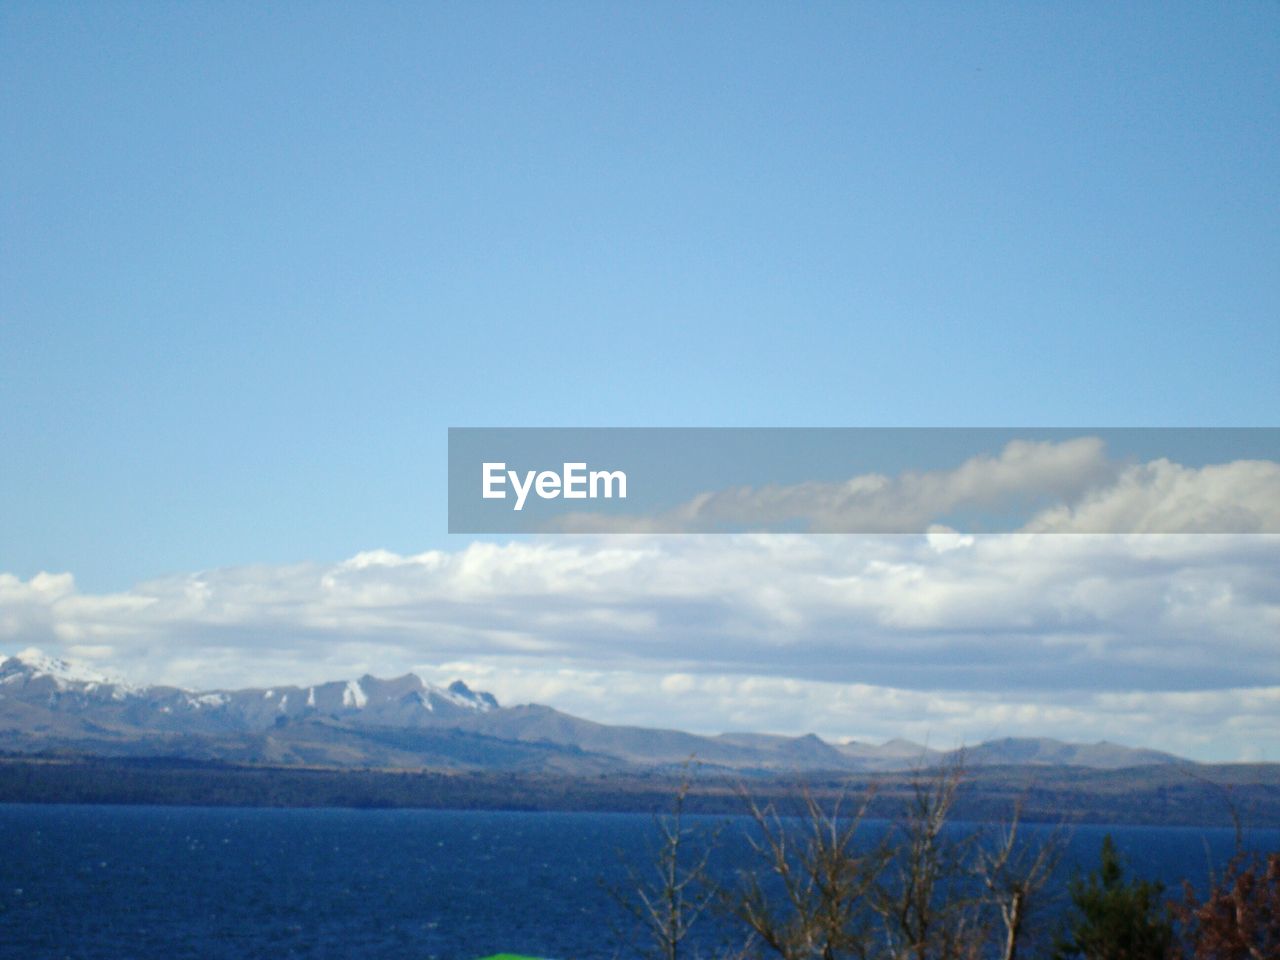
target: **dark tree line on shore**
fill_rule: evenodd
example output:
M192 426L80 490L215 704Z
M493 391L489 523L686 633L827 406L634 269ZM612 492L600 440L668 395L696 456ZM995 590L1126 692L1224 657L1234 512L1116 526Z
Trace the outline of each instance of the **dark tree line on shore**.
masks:
M680 770L628 772L587 777L532 771L488 771L392 770L256 765L158 756L98 757L72 753L16 754L0 751L0 803L140 804L269 807L318 807L661 812L680 783ZM1078 768L978 768L970 770L952 807L952 820L998 821L1006 817L1016 799L1026 822L1056 822L1068 813L1082 822L1203 826L1230 825L1222 804L1225 790L1255 826L1280 828L1280 765L1236 765L1190 768L1152 767L1108 772ZM800 794L806 788L826 803L846 791L870 797L869 818L892 819L913 793L909 773L870 774L850 783L846 774L777 774L749 777L752 796L788 815L805 813ZM736 789L743 777L710 770L700 777L687 798L686 810L702 814L739 814L745 810Z
M637 924L636 953L663 960L989 960L1280 960L1280 852L1246 853L1237 829L1237 852L1221 873L1210 877L1206 895L1186 881L1178 898L1160 884L1126 876L1124 862L1110 836L1104 837L1096 869L1067 883L1068 910L1044 910L1044 902L1066 846L1066 830L1021 832L1017 806L1001 827L956 825L951 814L964 771L958 765L916 776L913 789L888 830L868 839L864 825L871 798L804 796L799 815L781 816L774 805L755 802L745 789L741 796L751 820L745 838L751 858L729 878L713 876L707 865L720 835L690 827L686 814L690 779L677 790L671 812L657 819L659 840L648 863L633 866L630 885L613 893ZM693 946L695 929L713 917L721 929L735 929L737 939L712 955Z

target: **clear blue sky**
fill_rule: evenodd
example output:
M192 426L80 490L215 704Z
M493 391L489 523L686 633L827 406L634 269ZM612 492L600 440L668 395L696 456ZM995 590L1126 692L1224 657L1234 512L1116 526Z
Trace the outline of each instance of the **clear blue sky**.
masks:
M1280 6L1273 3L1173 4L167 4L6 3L0 14L0 572L71 571L83 588L119 588L151 575L223 565L336 559L376 546L407 552L445 543L446 428L451 425L1259 425L1280 424Z

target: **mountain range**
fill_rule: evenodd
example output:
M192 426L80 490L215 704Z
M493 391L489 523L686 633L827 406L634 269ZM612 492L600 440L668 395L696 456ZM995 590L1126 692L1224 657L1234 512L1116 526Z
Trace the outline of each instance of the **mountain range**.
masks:
M29 648L0 662L0 753L118 757L159 757L269 765L452 771L501 771L571 775L674 770L695 756L702 768L744 775L801 772L855 773L911 770L955 757L902 739L885 743L829 742L814 735L791 737L762 733L728 733L709 737L679 731L594 723L536 703L502 707L492 695L472 690L460 680L442 688L411 674L387 680L369 676L308 686L195 691L169 686L137 686ZM1110 743L1076 744L1043 738L1006 738L964 749L966 766L1072 766L1106 770L1188 763L1172 755Z

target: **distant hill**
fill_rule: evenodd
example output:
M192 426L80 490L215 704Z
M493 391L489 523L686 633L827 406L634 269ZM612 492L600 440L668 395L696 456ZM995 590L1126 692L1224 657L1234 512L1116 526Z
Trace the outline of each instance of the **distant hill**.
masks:
M906 771L954 756L899 739L882 744L829 743L812 734L798 737L746 732L702 736L679 731L599 724L537 704L502 707L491 694L474 691L460 681L441 688L410 674L388 680L368 676L310 686L194 691L165 686L140 686L29 649L0 662L0 749L13 754L68 754L110 757L161 757L209 762L442 771L502 771L573 776L647 770L668 773L695 757L703 769L746 775L810 772L850 773ZM1108 743L1074 744L1042 738L993 740L963 751L967 767L1074 767L1109 770L1187 763L1171 755Z
M997 766L1013 765L1062 766L1076 766L1106 770L1184 762L1172 755L1152 750L1130 748L1104 741L1091 744L1075 744L1048 738L1005 738L986 742L965 751L965 762L970 765Z

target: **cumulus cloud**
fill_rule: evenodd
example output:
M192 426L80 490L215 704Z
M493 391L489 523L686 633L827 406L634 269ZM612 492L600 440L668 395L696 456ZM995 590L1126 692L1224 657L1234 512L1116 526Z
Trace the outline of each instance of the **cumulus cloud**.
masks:
M1063 442L1012 441L995 457L983 455L970 458L951 471L908 471L893 477L881 474L862 474L840 484L814 483L734 489L701 497L690 516L714 526L725 524L759 524L771 526L802 521L814 532L840 531L897 533L922 531L958 509L1006 509L1009 505L1042 498L1074 499L1110 472L1102 441L1086 437Z
M1023 528L1030 532L1082 532L1101 533L1119 531L1138 533L1275 533L1280 532L1280 464L1269 461L1241 461L1192 469L1164 459L1125 468L1112 483L1091 491L1076 505L1058 505L1039 514Z
M650 516L577 513L554 520L554 530L574 532L676 533L751 530L864 533L923 533L940 524L967 525L977 529L1048 533L1280 533L1280 464L1271 461L1243 460L1195 468L1160 459L1138 465L1109 461L1101 438L1081 437L1062 442L1017 440L1007 444L997 456L977 455L948 470L861 474L844 481L737 487L702 493L672 509Z
M1033 534L971 536L937 528L925 536L801 536L796 535L553 537L408 555L372 550L339 563L213 569L150 581L114 594L81 593L69 575L0 576L0 652L34 645L92 660L134 680L202 687L311 682L369 672L384 676L415 669L436 680L460 676L510 701L542 701L598 719L715 730L742 727L854 737L932 736L935 741L1021 733L1161 744L1178 735L1207 754L1234 757L1233 737L1256 750L1274 749L1280 734L1280 588L1280 536L1060 536Z

